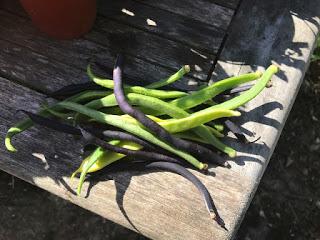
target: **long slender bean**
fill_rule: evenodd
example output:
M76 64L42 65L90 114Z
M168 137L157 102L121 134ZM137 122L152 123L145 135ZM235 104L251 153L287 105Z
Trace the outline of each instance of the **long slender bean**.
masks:
M180 91L167 91L163 90L149 89L139 86L125 86L125 89L126 93L131 92L138 93L143 95L152 96L157 98L166 99L179 98L188 95L187 93ZM88 76L97 84L104 87L109 89L113 89L114 88L114 84L113 80L96 78L92 73L90 65L88 65L87 72Z
M241 113L233 110L216 109L214 110L204 112L203 110L192 114L186 117L177 119L161 119L157 117L148 115L147 114L148 118L154 121L170 133L173 133L185 131L195 128L213 120L225 117L236 117L241 115ZM133 124L140 125L144 125L139 122L134 118L128 115L120 115L122 116L114 115L126 120Z
M98 171L102 169L106 166L125 157L125 155L118 153L114 152L110 152L105 150L102 151L101 155L94 160L91 158L96 151L98 151L98 149L96 149L96 150L83 160L79 168L75 171L73 173L70 178L74 178L78 173L85 174L90 173ZM142 146L133 142L129 141L125 141L114 140L107 142L110 144L116 145L119 147L125 148L133 150L138 150L142 149Z
M160 88L171 84L179 80L186 74L190 72L190 66L188 65L183 65L178 71L167 78L154 82L145 86L145 88L154 89ZM87 68L87 70L88 74L91 79L95 78L98 79L104 79L93 74L90 64ZM100 67L98 68L105 69L105 66L104 66L98 62L94 63Z
M279 68L274 65L270 65L263 74L262 76L251 89L246 91L240 95L233 98L229 100L214 106L208 108L201 111L210 111L216 109L231 109L229 110L235 109L245 104L257 96L266 86L270 80L272 76L278 72Z
M28 111L22 110L17 110L24 113L35 123L52 129L58 131L74 135L81 135L81 133L80 129L77 128L67 124L62 123L56 120L41 116L42 115L35 114Z
M157 151L156 147L148 142L137 137L131 134L125 132L113 130L105 130L101 132L102 131L98 131L95 129L89 129L85 128L86 130L90 132L98 135L99 137L105 139L103 140L119 139L117 140L131 141L142 146L146 149L148 150Z
M219 214L211 196L209 192L203 183L192 173L182 166L178 164L169 162L150 162L152 163L148 163L143 167L146 169L157 169L170 172L175 173L183 177L188 180L197 188L200 193L201 194L211 218L219 224L222 228L226 229L225 224L223 220Z
M251 73L246 74L234 77L228 78L224 80L219 81L207 87L193 93L189 95L172 101L171 104L172 104L182 109L189 109L201 104L209 100L228 89L232 88L233 86L238 85L255 80L261 77L262 73L258 71L257 72Z
M99 147L95 149L95 151L85 160L87 161L83 161L80 167L72 174L71 178L75 178L73 177L79 172L81 173L77 189L77 195L80 196L83 184L87 173L88 173L89 169L93 167L103 156L104 154L108 152L109 151L105 151L103 148ZM113 145L114 145L117 143L111 142L108 144Z
M48 95L50 97L66 97L74 95L84 91L93 90L102 90L104 89L100 86L90 81L90 82L81 83L79 84L73 84L65 86L59 89Z
M33 122L28 118L23 120L19 122L8 130L5 139L5 145L8 151L15 152L18 150L13 146L11 141L14 136L20 133L33 126ZM67 99L66 100L66 101L79 102L90 100L104 96L110 93L109 91L85 91L85 92L78 94ZM63 109L63 108L57 104L55 104L50 108L56 111L64 110ZM50 113L44 109L39 112L39 115L46 117L46 116L50 116Z
M210 111L212 112L206 111L207 112L201 111L197 112L188 116L188 117L177 119L170 119L164 120L158 124L162 127L171 133L181 132L195 128L213 120L220 118L227 117L234 117L239 116L242 114L240 112L231 110L224 110L219 112L217 111ZM223 109L218 109L221 110Z
M100 112L86 107L82 105L70 102L61 102L60 105L65 108L75 111L92 118L99 122L108 124L122 129L139 137L148 141L173 153L186 160L199 169L205 169L207 166L199 161L191 155L172 147L163 141L154 136L153 134L138 126L129 122L128 120L124 119L119 116L106 114Z
M184 65L179 71L172 75L168 78L152 83L144 87L154 89L160 88L162 87L173 83L180 79L186 74L190 72L190 66L188 65Z
M114 90L115 96L119 106L123 112L133 117L138 121L145 127L150 130L154 133L161 139L171 144L176 147L192 154L198 155L204 158L211 157L215 155L212 151L198 144L191 142L186 141L176 137L170 134L167 130L151 119L144 115L144 113L137 109L135 109L130 105L126 99L123 89L122 76L122 62L123 60L121 55L118 55L115 66L113 72L114 86ZM199 124L200 118L194 118L190 116L188 120L188 122L184 122L184 126L189 129L196 127L203 123ZM181 129L182 125L178 118L176 121L179 121L180 127ZM205 119L205 117L201 116L201 119ZM176 130L177 128L174 129L172 124L172 129ZM173 130L169 132L174 132Z

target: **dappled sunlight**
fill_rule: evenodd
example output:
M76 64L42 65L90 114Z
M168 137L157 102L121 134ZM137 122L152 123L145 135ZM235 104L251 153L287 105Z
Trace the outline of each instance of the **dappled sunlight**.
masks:
M130 16L134 16L136 15L132 12L124 8L121 10L121 12L126 14Z
M47 161L45 155L41 153L32 153L32 157L33 156L38 159L44 164L44 168L45 170L49 170L50 166Z

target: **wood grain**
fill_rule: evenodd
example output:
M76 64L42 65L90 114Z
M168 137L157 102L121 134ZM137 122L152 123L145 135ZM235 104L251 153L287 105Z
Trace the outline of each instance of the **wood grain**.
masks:
M148 6L139 2L124 0L120 0L116 1L111 1L105 4L105 1L100 1L99 8L99 13L105 17L119 21L126 24L160 36L169 39L182 43L196 51L198 50L210 53L211 54L215 53L217 49L215 46L220 46L222 40L224 35L224 30L211 25L206 24L185 16L180 15L160 9Z
M160 1L154 0L135 0L142 3L156 8L163 9L170 12L191 18L198 21L206 24L215 26L222 29L227 29L232 18L234 11L231 9L220 6L211 1L205 0L191 1L193 0L178 0L180 1L164 0Z
M96 22L95 29L86 36L87 40L83 39L67 42L56 41L49 39L42 35L37 34L37 30L32 26L30 21L2 11L0 11L0 24L1 38L19 45L27 47L34 51L45 54L47 56L60 62L66 63L82 69L86 68L88 62L88 58L94 59L97 52L103 52L106 54L115 54L120 51L124 52L128 55L169 69L175 71L185 64L189 64L194 69L198 69L191 76L195 78L205 80L215 57L212 55L199 52L192 52L189 48L177 43L142 31L104 18L98 18ZM110 58L103 62L110 71L113 66L113 62ZM103 60L100 55L98 60Z
M254 138L261 136L260 141L245 147L233 146L240 151L237 164L232 164L232 168L238 175L250 178L250 191L245 194L244 198L249 206L269 161L280 135L300 87L311 56L320 27L320 2L312 1L306 1L302 2L297 0L290 1L286 0L267 2L263 1L245 0L242 4L231 28L229 37L221 54L213 75L210 81L215 81L226 76L235 75L258 69L262 70L272 63L280 66L280 71L272 80L272 87L263 91L257 98L246 106L245 112L239 122L245 129L257 134ZM245 209L238 214L238 227L245 213Z

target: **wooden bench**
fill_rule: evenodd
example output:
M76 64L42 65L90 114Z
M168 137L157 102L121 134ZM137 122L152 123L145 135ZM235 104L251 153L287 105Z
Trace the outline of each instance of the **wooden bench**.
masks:
M99 14L94 29L82 39L70 41L55 41L44 36L34 28L16 0L1 0L0 5L0 134L2 142L6 131L20 116L14 111L21 109L37 110L47 94L65 85L87 81L85 67L91 61L100 61L108 67L111 73L115 54L120 49L125 49L127 56L126 74L132 83L143 84L163 78L185 64L192 64L193 71L182 81L176 84L176 88L191 89L196 85L267 67L271 62L280 66L281 71L273 80L273 87L266 90L246 107L246 112L239 120L243 128L256 133L261 139L254 144L243 145L230 140L230 144L239 151L239 156L231 162L233 169L214 168L215 176L206 176L196 173L210 191L229 231L224 230L210 220L197 190L188 182L176 175L162 172L137 175L130 172L112 175L112 180L102 178L88 186L87 197L78 197L73 194L77 182L70 181L69 175L81 162L80 145L69 136L33 128L16 137L14 143L18 149L18 153L10 153L0 147L0 169L42 188L93 212L153 239L229 239L234 236L249 205L273 151L302 81L319 29L320 2L312 0L301 1L296 0L261 1L247 0L200 0L196 1L186 0L175 1L135 0L100 1Z

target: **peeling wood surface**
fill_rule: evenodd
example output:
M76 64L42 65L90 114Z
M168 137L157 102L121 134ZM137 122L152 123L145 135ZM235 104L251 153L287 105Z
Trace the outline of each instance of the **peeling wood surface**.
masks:
M153 239L229 239L233 237L249 204L275 146L300 85L319 29L320 4L315 1L281 0L274 2L243 0L239 10L228 33L228 38L211 79L215 81L228 76L264 68L274 61L283 70L273 79L274 85L246 107L246 113L239 120L243 127L262 137L258 142L248 145L236 145L233 140L228 140L240 153L232 164L232 169L214 168L215 176L206 176L196 173L208 188L229 231L224 231L209 219L201 198L197 191L191 184L180 177L170 173L139 172L125 172L101 176L98 181L91 182L91 186L85 185L86 197L76 197L73 193L77 183L69 180L69 176L81 162L80 149L82 143L62 133L54 133L49 130L40 130L34 127L15 138L14 143L20 151L12 154L0 147L0 169L10 173L89 210ZM21 108L35 111L44 100L45 95L64 85L86 81L85 68L89 62L99 61L106 65L106 76L110 77L115 54L120 48L124 48L129 62L125 72L132 83L143 84L168 76L185 63L193 64L194 71L175 87L189 89L205 80L215 57L238 1L201 0L197 6L193 1L183 0L183 6L176 5L178 1L113 1L100 5L100 14L93 30L82 39L71 41L56 41L48 38L35 30L15 0L3 0L0 4L0 75L5 78L0 78L0 135L1 142L7 129L22 116L14 111ZM121 12L123 7L134 12L135 18ZM147 18L157 23L157 27L148 25ZM219 20L211 19L216 14Z

